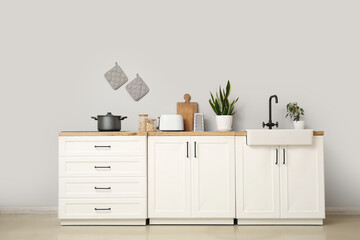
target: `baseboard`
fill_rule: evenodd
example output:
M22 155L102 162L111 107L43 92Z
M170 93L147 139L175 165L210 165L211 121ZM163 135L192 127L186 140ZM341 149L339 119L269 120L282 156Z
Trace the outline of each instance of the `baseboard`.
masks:
M323 225L323 219L237 219L238 226L239 225Z
M0 207L0 214L57 214L58 212L58 208L56 207ZM360 214L360 207L326 207L326 214L353 214L355 215Z
M149 220L149 224L152 225L203 225L234 225L234 219L232 218L221 218L217 219L211 218L178 218L180 219L174 218L154 218L156 219L150 218Z
M57 214L58 212L58 208L56 207L0 207L0 214Z
M85 225L92 226L90 225L99 226L115 226L119 225L132 226L145 226L146 224L146 219L83 219L71 220L63 219L59 221L61 221L61 225L64 226L76 226Z
M326 214L351 214L356 215L360 214L360 207L326 207Z

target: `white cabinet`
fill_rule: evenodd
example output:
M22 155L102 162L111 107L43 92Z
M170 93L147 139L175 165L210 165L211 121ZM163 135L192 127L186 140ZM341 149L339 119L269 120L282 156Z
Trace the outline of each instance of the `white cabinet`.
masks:
M281 202L281 216L284 218L325 218L324 195L324 172L323 149L323 137L314 137L313 145L309 146L281 146L280 149L282 156L280 170Z
M59 136L59 217L62 225L145 225L147 216L147 181L146 160L147 136L95 136L67 137Z
M190 143L190 139L187 137L149 137L148 142L148 185L149 189L148 198L149 210L148 208L149 218L157 217L160 218L174 217L172 218L185 218L191 216L190 169L190 150L188 147Z
M279 218L280 216L279 168L276 162L276 154L279 154L278 150L274 147L270 146L250 146L246 145L246 137L237 137L236 142L237 174L236 172L237 186L237 218Z
M319 136L313 138L313 145L307 146L248 146L246 143L246 137L236 137L237 189L237 212L236 216L239 224L322 224L322 220L325 216L324 205L324 171L323 148L323 137Z
M190 137L176 136L165 136L155 137L148 137L148 144L149 210L150 223L190 223L211 223L232 224L235 216L235 171L234 140L234 136L194 136Z
M191 165L192 208L192 217L201 218L235 218L235 168L234 137L197 137L192 137L191 139L193 150Z

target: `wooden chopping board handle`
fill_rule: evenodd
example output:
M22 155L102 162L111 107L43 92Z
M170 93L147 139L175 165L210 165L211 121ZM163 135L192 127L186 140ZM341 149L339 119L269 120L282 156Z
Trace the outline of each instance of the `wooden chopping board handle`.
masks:
M185 94L184 97L184 99L186 103L190 102L191 96L189 94Z

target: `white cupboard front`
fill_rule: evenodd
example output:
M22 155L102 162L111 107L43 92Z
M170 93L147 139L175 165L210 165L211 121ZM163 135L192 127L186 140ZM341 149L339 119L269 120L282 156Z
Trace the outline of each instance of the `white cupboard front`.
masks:
M237 171L236 178L237 186L236 190L237 194L237 208L236 217L240 225L257 224L302 224L321 225L325 217L324 202L324 170L323 147L323 137L317 135L313 141L313 145L307 146L248 146L246 143L246 137L236 137L236 157Z
M191 217L190 172L190 159L186 153L190 154L187 150L191 140L187 137L176 137L170 136L168 137L149 137L148 142L148 186L149 190L148 194L149 214L149 218L170 218L187 218Z
M279 150L272 146L250 146L246 145L246 137L238 137L236 150L237 160L237 172L236 176L237 182L237 218L280 218L280 200L279 169L278 165L279 157Z
M183 223L233 224L233 220L235 216L235 168L234 145L234 137L230 136L199 136L193 137L171 136L155 136L148 139L149 191L149 216L151 224L162 223L162 224Z
M281 199L281 216L284 218L317 218L321 219L325 218L324 189L324 171L323 148L323 137L314 137L313 145L309 146L281 146L280 149L282 155L280 171Z

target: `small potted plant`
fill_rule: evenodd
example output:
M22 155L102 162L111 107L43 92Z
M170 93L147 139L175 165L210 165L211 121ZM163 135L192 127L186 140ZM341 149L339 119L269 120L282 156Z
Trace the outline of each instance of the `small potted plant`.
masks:
M300 117L304 115L304 111L303 108L299 107L297 102L291 102L287 104L287 113L285 117L285 118L289 117L293 120L294 128L297 129L304 129L305 127L305 121L301 120L300 121Z
M219 88L219 91L220 92L216 93L216 99L210 91L211 99L210 98L209 101L211 107L217 116L216 117L217 132L218 131L230 131L232 130L232 126L234 110L234 106L238 99L234 100L230 103L229 98L228 100L231 90L231 86L230 81L228 81L225 89L221 89L221 85Z

